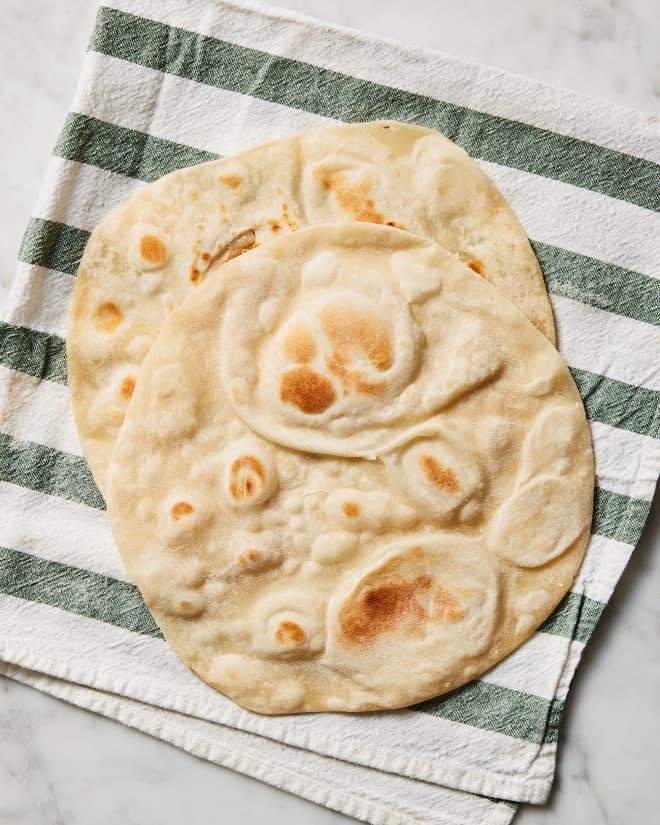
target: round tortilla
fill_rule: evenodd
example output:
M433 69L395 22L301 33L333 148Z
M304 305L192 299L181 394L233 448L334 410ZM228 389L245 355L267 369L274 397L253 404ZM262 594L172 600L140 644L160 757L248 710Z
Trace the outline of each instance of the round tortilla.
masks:
M108 513L124 562L176 654L201 678L246 707L262 713L365 710L402 707L450 691L488 669L528 637L569 589L588 542L594 481L593 453L583 407L573 380L557 351L500 293L443 248L403 231L357 223L314 227L286 236L224 265L221 278L211 277L168 317L141 370L108 472ZM244 383L233 400L235 355L227 345L240 333L245 349ZM255 432L240 397L247 390L257 393ZM371 369L388 378L385 393L373 392ZM361 434L367 432L373 459L360 457ZM275 426L286 404L294 414L284 430ZM306 369L307 381L291 382L286 376ZM333 322L324 329L323 314L330 306ZM344 433L333 426L346 418L350 425ZM349 347L344 325L355 327ZM324 277L330 261L334 277Z
M463 150L433 130L392 122L375 122L328 128L279 140L225 159L177 171L145 187L109 215L92 233L78 271L67 338L68 375L79 438L98 486L105 493L105 471L133 389L138 368L169 312L204 281L211 264L224 262L264 242L306 226L328 222L360 221L401 227L444 246L499 289L554 343L552 313L541 272L526 235L509 206L481 169Z

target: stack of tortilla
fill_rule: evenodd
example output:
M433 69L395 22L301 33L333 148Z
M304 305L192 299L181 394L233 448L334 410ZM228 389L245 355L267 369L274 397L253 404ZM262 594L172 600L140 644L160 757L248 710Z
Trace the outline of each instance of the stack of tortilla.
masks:
M401 707L445 693L483 673L531 635L568 591L585 552L590 530L594 481L593 454L582 401L555 346L552 313L539 266L520 223L492 183L464 151L436 132L394 121L326 128L259 146L236 156L174 172L143 188L104 220L92 234L79 269L67 340L69 381L81 445L108 506L109 518L125 564L173 650L197 676L249 709L264 713L359 711Z

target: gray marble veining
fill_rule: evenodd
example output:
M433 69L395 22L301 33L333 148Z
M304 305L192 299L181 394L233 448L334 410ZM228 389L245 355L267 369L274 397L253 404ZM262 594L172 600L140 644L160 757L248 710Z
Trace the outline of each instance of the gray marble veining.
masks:
M0 678L0 822L15 825L104 825L121 821L127 825L227 823L338 823L350 820L193 757L168 745ZM526 74L658 114L660 106L660 11L656 0L528 0L467 0L453 4L422 0L391 4L368 0L279 0L280 5L336 22ZM657 775L660 762L660 720L656 698L660 694L659 519L657 511L585 655L570 694L561 736L558 778L549 806L522 809L517 825L635 825L656 821ZM73 91L81 57L91 28L94 9L90 0L0 0L0 175L2 194L0 198L0 305L11 280L20 239Z

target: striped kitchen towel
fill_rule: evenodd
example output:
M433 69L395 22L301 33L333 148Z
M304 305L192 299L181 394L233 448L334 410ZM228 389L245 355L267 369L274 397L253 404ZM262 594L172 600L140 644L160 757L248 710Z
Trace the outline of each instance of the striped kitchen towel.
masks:
M0 672L166 739L188 750L369 822L397 825L505 825L520 801L543 802L552 783L559 725L570 682L582 652L641 533L649 509L660 464L660 414L660 131L656 119L505 73L250 4L207 0L119 0L100 8L75 100L56 146L39 202L24 237L16 277L0 329ZM329 123L391 118L437 128L466 149L491 176L520 216L543 268L556 317L560 348L581 391L591 424L598 468L593 534L584 563L572 589L550 619L520 649L482 677L451 694L399 712L262 717L243 710L193 677L169 650L122 565L110 533L102 499L81 456L67 392L64 334L76 269L91 228L137 187L177 168L236 152L256 142Z

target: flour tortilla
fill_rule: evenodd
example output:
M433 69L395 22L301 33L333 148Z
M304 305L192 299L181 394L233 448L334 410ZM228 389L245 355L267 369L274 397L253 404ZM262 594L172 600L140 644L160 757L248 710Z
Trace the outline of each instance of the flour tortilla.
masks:
M221 278L211 277L168 317L144 364L117 443L108 477L108 514L124 561L174 651L201 678L249 709L264 713L365 710L401 707L447 692L482 673L522 642L550 613L571 585L588 541L595 473L588 428L577 388L556 349L498 292L444 249L403 231L357 223L314 227L287 236L224 265ZM288 336L298 308L286 293L278 306L269 305L260 283L265 274L276 284L294 283L302 306L317 307L341 294L333 309L339 316L382 296L370 277L377 271L391 301L381 301L380 325L363 318L348 365L368 369L370 353L406 351L400 328L406 313L416 368L396 374L399 398L417 382L425 392L451 379L457 392L442 407L397 420L397 441L371 460L355 457L355 442L349 434L344 455L331 456L310 446L310 433L333 434L321 412L318 427L298 423L301 450L283 445L280 431L269 426L268 440L254 431L226 398L222 373L227 341L238 329L235 307L263 324L263 343L272 359L255 359L247 383L256 387L267 372L306 366L333 381L339 380L311 350L305 332ZM338 272L352 272L352 283L305 278L332 255ZM303 391L308 402L327 399L320 380ZM497 370L484 369L484 345L496 354ZM368 414L361 408L355 435L368 430ZM365 394L374 415L383 407L379 397ZM452 350L461 341L461 360L437 357ZM290 363L276 360L278 345Z
M78 271L67 339L68 373L78 434L98 486L105 492L105 471L135 383L138 368L169 312L204 281L212 263L225 261L271 239L313 223L358 221L399 226L440 243L497 287L554 343L553 319L540 268L524 232L511 209L488 178L463 150L433 130L392 122L376 122L323 129L260 146L233 157L175 172L144 188L108 216L92 233Z

